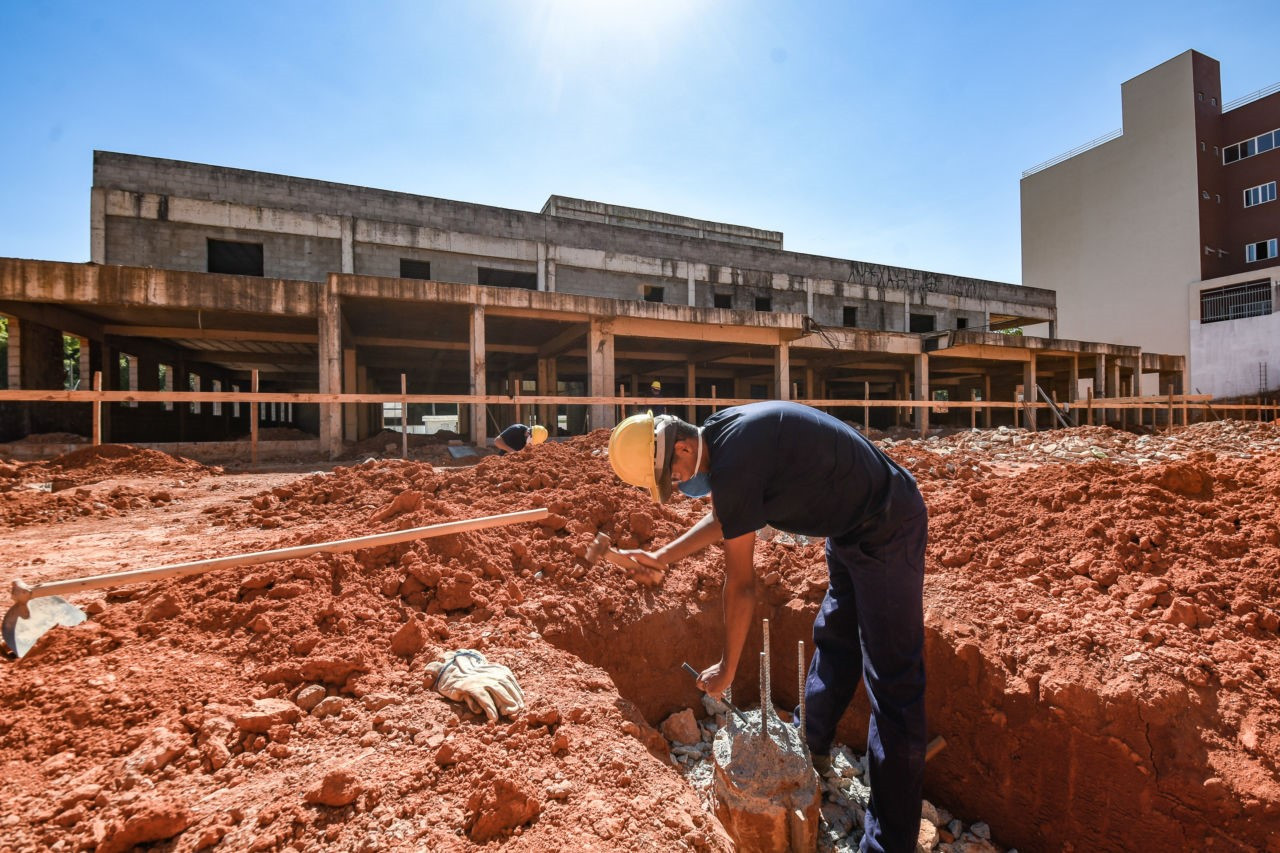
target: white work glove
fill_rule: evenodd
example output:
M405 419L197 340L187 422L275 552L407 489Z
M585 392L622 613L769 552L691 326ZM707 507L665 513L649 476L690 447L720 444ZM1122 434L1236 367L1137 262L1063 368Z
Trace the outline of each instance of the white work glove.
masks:
M446 653L443 659L427 664L426 671L435 681L435 689L447 698L457 701L464 701L473 713L484 713L491 723L503 715L513 718L515 713L524 709L523 693L510 669L503 665L490 663L479 651L463 649Z

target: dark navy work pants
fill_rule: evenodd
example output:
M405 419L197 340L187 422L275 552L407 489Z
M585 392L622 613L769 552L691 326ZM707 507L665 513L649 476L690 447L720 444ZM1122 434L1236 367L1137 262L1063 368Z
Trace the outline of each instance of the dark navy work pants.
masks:
M826 552L830 583L813 627L815 650L806 681L806 738L812 753L823 754L830 751L838 723L856 692L860 678L865 679L871 711L867 742L871 793L861 850L888 853L915 850L919 826L926 744L923 597L924 559L927 535L927 517L922 501L907 519L880 525L880 531L851 544L837 545L827 539Z

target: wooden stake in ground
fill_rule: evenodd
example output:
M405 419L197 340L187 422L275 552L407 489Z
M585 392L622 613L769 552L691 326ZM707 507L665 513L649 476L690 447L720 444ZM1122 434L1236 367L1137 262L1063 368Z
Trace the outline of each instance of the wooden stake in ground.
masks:
M401 381L401 415L402 437L402 458L408 460L408 419L407 386L406 374L402 373L400 377Z
M258 424L259 410L257 401L252 401L249 407L251 447L251 463L255 468L258 464ZM251 392L255 394L259 391L259 370L255 368L251 373Z

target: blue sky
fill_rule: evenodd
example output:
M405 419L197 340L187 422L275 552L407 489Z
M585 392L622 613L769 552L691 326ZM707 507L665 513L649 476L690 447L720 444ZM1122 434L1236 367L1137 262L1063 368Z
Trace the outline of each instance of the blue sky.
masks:
M25 2L0 3L0 256L87 261L92 150L100 149L217 164L535 211L554 193L785 232L788 250L1020 283L1019 182L1021 171L1120 127L1120 83L1191 48L1220 60L1224 102L1280 82L1280 2L1128 2L736 2L712 0L461 0L453 2Z

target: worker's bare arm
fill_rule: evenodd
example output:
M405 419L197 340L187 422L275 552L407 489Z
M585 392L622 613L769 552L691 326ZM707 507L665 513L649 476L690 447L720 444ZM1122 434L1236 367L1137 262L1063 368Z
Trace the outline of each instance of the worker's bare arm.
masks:
M496 437L494 440L494 446L503 452L510 453L514 452L510 446L500 437Z
M724 541L725 561L725 575L722 597L724 624L724 648L721 660L702 672L698 684L708 694L718 697L732 684L752 618L755 604L753 556L756 534L752 532Z
M655 551L635 550L627 550L622 552L648 568L665 571L670 564L699 551L722 540L723 536L720 524L711 510L683 534Z

